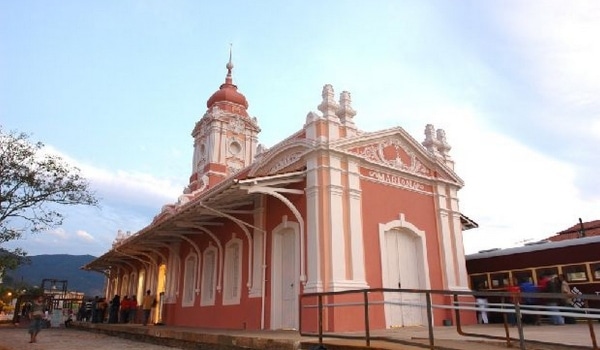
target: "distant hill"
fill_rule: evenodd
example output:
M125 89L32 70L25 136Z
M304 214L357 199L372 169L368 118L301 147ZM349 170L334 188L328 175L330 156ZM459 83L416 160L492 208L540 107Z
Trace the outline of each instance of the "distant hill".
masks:
M25 264L12 271L7 271L4 279L5 285L25 283L32 286L41 286L43 279L67 280L67 290L72 291L83 292L87 298L97 295L102 295L104 280L104 276L100 273L81 270L81 267L95 259L96 257L89 255L77 255L58 254L54 255L45 255L29 256L30 264Z

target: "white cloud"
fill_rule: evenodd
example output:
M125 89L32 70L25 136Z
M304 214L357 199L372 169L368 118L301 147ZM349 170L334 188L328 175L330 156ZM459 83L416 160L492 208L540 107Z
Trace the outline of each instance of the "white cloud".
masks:
M80 162L66 154L47 144L44 151L62 157L67 163L80 169L84 177L89 181L93 188L98 191L101 196L131 204L156 207L158 211L165 204L175 202L177 198L183 191L183 185L177 184L170 180L157 178L151 174L133 171L127 171L121 170L111 171L88 164Z
M183 190L183 186L178 186L172 182L166 179L159 179L150 174L137 172L132 172L120 170L112 172L86 165L82 167L82 171L94 186L101 192L119 198L124 201L138 204L149 202L160 207L162 204L174 202Z
M597 97L600 93L600 60L600 20L600 1L582 1L572 2L558 1L530 2L517 1L511 6L500 5L495 8L500 30L504 30L515 45L516 53L522 56L522 63L530 78L528 82L532 84L550 106L562 105L567 111L551 109L542 116L547 122L556 123L558 127L581 131L587 126L573 122L578 119L596 118L600 102Z
M453 147L452 153L455 160L457 173L464 179L466 184L459 194L461 211L480 224L480 228L465 232L465 249L469 254L482 249L514 246L524 239L538 240L549 237L577 222L578 217L590 220L594 219L596 214L594 208L600 207L600 201L584 200L576 184L576 174L572 165L536 151L505 135L499 134L477 123L478 118L473 115L470 122L447 130L448 141Z
M76 236L81 239L85 241L91 242L94 241L94 237L87 232L83 230L80 230L76 231Z
M595 137L600 140L600 115L597 120L593 122L589 131Z
M56 238L65 239L69 238L68 237L68 235L66 231L62 228L57 228L55 229L54 229L47 231L47 234Z
M101 202L99 208L82 206L70 206L58 208L66 216L62 226L40 234L26 236L19 240L8 242L7 247L22 247L32 255L52 253L87 254L99 255L108 250L119 229L135 232L150 224L153 216L158 214L162 205L174 202L178 196L182 192L183 186L175 185L173 181L166 179L161 179L145 173L130 171L110 171L91 165L82 163L47 144L43 151L47 153L60 156L70 165L81 169L82 175L89 180L93 191L97 191ZM81 246L82 241L88 243L95 242L94 246Z

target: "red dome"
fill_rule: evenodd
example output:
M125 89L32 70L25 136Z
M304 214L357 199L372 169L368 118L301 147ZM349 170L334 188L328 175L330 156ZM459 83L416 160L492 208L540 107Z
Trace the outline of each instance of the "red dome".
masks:
M214 93L207 101L207 108L211 108L215 103L220 102L228 102L237 104L242 105L246 108L248 108L248 103L244 95L237 91L237 85L226 83L221 85L219 90Z
M240 105L244 107L244 109L248 109L248 103L244 95L237 91L237 86L232 83L232 73L233 65L230 60L226 66L228 72L225 81L225 83L220 86L219 90L214 93L207 101L207 108L210 108L214 105L220 102L227 102Z

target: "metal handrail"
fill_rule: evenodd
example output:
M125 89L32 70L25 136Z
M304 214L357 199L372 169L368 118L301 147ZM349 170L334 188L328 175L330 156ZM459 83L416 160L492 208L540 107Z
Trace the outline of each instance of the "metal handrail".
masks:
M393 342L410 344L409 342L383 337L372 337L369 320L369 306L390 303L385 301L369 301L369 294L376 293L412 293L421 294L425 299L425 306L421 303L393 303L395 304L416 306L426 308L427 321L430 349L435 349L435 342L433 330L433 308L453 309L455 314L457 334L465 336L505 340L507 346L511 346L511 342L518 339L511 338L508 325L507 314L515 314L516 324L519 335L518 340L521 349L525 349L523 329L521 315L527 314L548 315L558 315L570 317L585 318L588 322L593 349L598 350L598 347L592 323L593 319L600 319L600 309L589 308L588 300L600 300L600 295L578 295L577 298L585 301L585 307L581 308L537 305L533 306L521 305L520 300L524 298L549 299L566 298L561 294L541 293L487 292L408 289L375 288L371 289L365 289L315 293L309 293L301 295L300 310L300 336L318 336L319 344L323 345L323 312L325 308L329 308L364 305L364 336L360 336L344 334L328 334L327 337L349 339L364 339L368 347L372 340L381 340ZM502 313L505 332L505 336L501 337L484 334L463 332L462 328L460 311L488 311ZM317 307L318 327L317 334L302 331L302 308L314 308ZM348 294L359 294L363 295L362 302L323 303L323 297ZM485 308L474 306L474 303L466 301L459 301L460 296L465 297L495 297L501 299L501 303L491 303ZM447 304L432 304L432 295L452 296L452 301ZM317 304L302 305L302 300L317 297ZM558 310L558 312L542 310L550 308ZM564 312L560 310L578 310L578 312Z

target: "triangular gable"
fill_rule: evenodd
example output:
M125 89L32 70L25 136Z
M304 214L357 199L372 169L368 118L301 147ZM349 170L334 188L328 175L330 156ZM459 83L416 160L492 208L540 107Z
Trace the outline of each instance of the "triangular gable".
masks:
M296 139L294 140L289 140L285 143L279 145L275 148L271 149L258 159L253 166L248 175L251 176L264 176L287 172L300 169L305 167L305 161L303 157L312 150L309 140L303 139Z
M430 153L404 130L400 127L397 127L372 133L365 133L353 138L339 140L331 144L331 146L347 153L353 154L369 162L385 166L408 173L422 177L443 179L447 181L454 182L462 186L463 182L455 173L440 160Z

